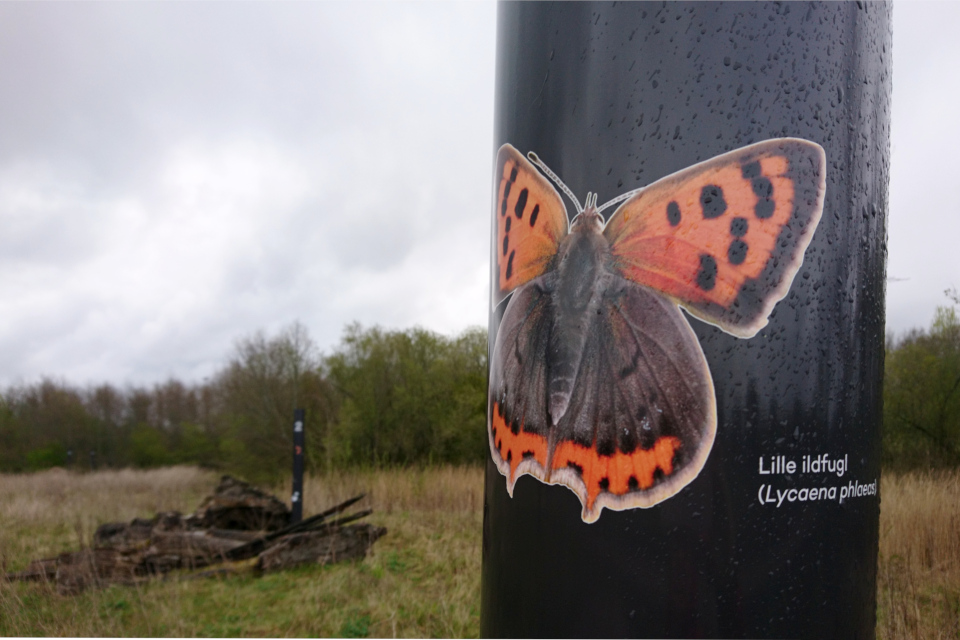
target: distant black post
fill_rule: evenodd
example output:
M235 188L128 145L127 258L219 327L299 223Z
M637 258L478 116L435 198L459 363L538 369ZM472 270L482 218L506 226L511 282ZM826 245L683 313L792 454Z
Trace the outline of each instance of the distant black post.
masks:
M304 455L304 433L305 413L304 409L295 409L294 419L293 440L294 447L293 452L293 475L291 505L291 524L300 522L302 518Z
M94 450L90 450L89 454L90 462L90 467L91 471L97 470L96 469L96 451Z

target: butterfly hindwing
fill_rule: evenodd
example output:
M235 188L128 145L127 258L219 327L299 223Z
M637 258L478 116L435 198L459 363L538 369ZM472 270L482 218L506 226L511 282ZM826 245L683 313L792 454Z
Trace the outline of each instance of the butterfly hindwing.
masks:
M786 295L821 216L825 189L825 157L822 147L806 140L786 138L762 142L724 154L662 179L641 190L617 209L603 231L612 246L616 268L627 278L671 296L693 314L739 337L750 337L765 326L774 304Z
M548 274L520 287L514 292L501 321L492 356L490 373L488 414L491 451L500 470L508 479L508 490L512 496L515 480L525 472L546 481L548 424L547 405L547 356L553 312L550 294L553 278Z
M583 483L584 520L596 519L602 507L618 510L640 507L649 507L675 494L698 475L711 450L716 430L714 391L709 369L694 332L675 303L621 278L616 287L609 291L591 332L591 343L585 351L580 382L570 402L571 409L557 427L559 441L551 461L553 479L562 482L575 473Z
M568 219L562 200L554 187L542 177L530 162L511 145L505 144L498 151L495 178L496 186L494 215L497 227L495 254L496 258L497 282L494 288L494 304L498 303L512 290L549 270L560 242L568 231Z
M550 273L516 291L505 313L496 342L491 372L491 450L511 493L518 477L526 473L548 483L566 485L581 497L584 521L595 521L604 507L616 510L651 506L676 493L699 473L711 449L717 426L710 372L693 332L674 303L624 279L606 292L601 309L591 324L580 376L567 412L557 425L551 427L547 413L547 372L554 365L550 338L554 313Z

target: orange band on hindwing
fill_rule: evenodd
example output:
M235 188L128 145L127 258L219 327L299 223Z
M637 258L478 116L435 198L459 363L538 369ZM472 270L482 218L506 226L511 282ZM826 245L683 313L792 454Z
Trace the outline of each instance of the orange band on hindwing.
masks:
M601 456L594 448L590 448L571 442L561 442L557 447L553 457L552 469L560 469L575 464L580 470L580 474L587 488L587 510L591 510L599 494L603 491L619 496L624 495L631 491L646 490L653 486L658 468L667 477L673 473L673 458L681 443L678 438L666 436L659 438L651 448L646 450L638 448L630 453L617 452L609 456Z
M673 458L681 445L679 438L666 436L658 439L650 449L638 448L630 453L616 452L611 455L601 455L593 448L567 441L558 443L552 455L551 471L569 468L576 469L586 488L587 496L586 510L592 510L595 502L601 491L621 496L633 491L643 491L653 487L658 469L665 476L670 476L674 470ZM549 475L545 472L550 454L547 439L540 435L520 430L515 434L501 416L499 404L494 403L491 428L495 446L502 460L510 465L510 482L516 481L518 465L525 459L534 459L544 471L545 480L550 482ZM568 484L553 480L553 484Z
M543 469L547 468L548 447L546 439L536 434L524 432L522 428L516 435L501 417L499 405L494 404L492 416L492 432L494 443L502 459L510 465L510 482L516 481L516 469L525 456L533 456Z

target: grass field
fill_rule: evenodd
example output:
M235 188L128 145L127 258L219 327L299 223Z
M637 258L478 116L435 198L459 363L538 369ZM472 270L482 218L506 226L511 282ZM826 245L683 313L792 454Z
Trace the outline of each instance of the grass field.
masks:
M955 472L920 475L888 475L883 478L881 488L880 559L878 577L878 638L885 640L904 638L960 639L960 473Z
M305 488L304 514L311 514L364 490L371 496L362 503L376 510L368 521L388 528L388 535L378 541L371 556L361 563L307 568L259 577L239 576L216 579L158 581L138 587L113 586L102 591L90 590L78 596L60 596L47 584L0 584L0 636L30 635L35 636L477 636L479 625L480 538L482 501L482 471L478 468L445 468L421 471L387 471L308 478ZM81 541L88 543L98 523L150 516L160 510L191 512L219 480L215 474L183 467L144 471L107 471L77 476L58 470L30 475L0 476L0 559L9 571L21 569L30 560L77 548Z
M326 567L313 567L259 577L247 575L195 580L172 578L135 587L116 586L63 597L47 584L0 583L0 636L50 636L476 636L479 631L482 470L478 468L439 468L422 470L359 472L308 478L304 513L312 513L362 491L370 493L364 504L376 510L369 520L390 530L364 562ZM877 632L878 638L960 638L960 473L889 476L883 478ZM79 475L56 470L30 475L0 476L0 561L9 572L23 568L30 559L51 556L89 542L98 523L146 517L163 510L192 511L217 482L217 475L184 466L150 471L108 471ZM286 496L288 487L280 487L277 495Z

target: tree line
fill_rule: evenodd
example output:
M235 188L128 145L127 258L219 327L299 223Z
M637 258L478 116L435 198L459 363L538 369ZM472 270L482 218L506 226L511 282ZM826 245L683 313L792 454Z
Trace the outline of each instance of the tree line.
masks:
M271 482L287 473L291 462L293 408L307 409L307 469L316 471L340 467L450 463L481 463L486 455L487 334L478 327L451 338L419 328L395 331L350 325L331 354L321 355L302 324L293 324L272 337L259 332L238 341L226 363L209 381L190 385L174 379L149 387L118 387L108 384L83 389L53 379L12 387L0 394L0 472L16 472L63 466L86 469L93 467L150 467L180 463L200 465L236 473L254 481ZM887 469L931 468L960 465L960 295L950 290L952 305L940 306L930 327L887 338L884 388L883 461Z
M884 383L883 462L886 468L901 469L925 469L960 466L960 316L958 312L960 296L955 288L945 292L952 304L938 307L929 329L915 329L898 338L887 338Z
M290 471L294 408L306 409L306 465L314 471L340 466L430 463L479 463L485 454L486 372L486 330L472 328L452 338L422 329L395 331L348 325L337 349L322 357L303 326L295 323L271 337L259 332L238 341L225 365L208 381L191 385L175 379L150 387L119 388L110 384L81 388L53 379L7 388L0 396L0 472L21 472L65 465L81 470L97 467L151 467L182 463L227 470L255 481L270 483Z

